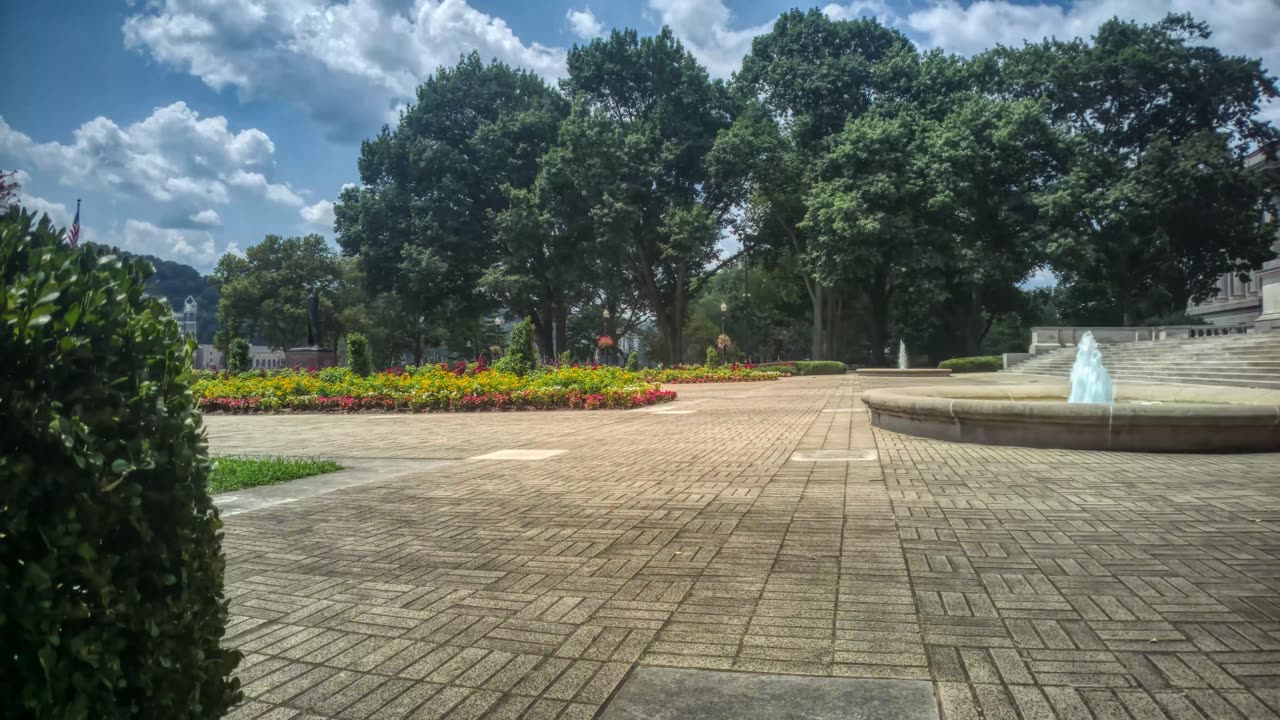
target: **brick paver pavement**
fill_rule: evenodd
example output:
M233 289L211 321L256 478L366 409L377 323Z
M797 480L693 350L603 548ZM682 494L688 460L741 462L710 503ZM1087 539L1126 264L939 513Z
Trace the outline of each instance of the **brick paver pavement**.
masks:
M858 399L864 381L848 376L736 385L682 386L678 403L645 410L457 415L210 417L208 421L214 451L454 460L442 466L227 518L225 543L233 618L227 640L246 653L239 672L248 699L233 718L590 718L637 664L839 676L933 680L944 718L1280 718L1280 455L1167 456L1037 450L951 444L874 431ZM464 459L506 448L566 450L543 461L488 461ZM818 450L878 451L878 460L795 462L791 453Z

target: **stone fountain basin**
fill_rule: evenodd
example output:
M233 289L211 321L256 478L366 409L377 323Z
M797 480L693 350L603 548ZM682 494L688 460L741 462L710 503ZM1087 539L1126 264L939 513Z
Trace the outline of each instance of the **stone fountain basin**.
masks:
M903 387L867 390L862 397L874 426L895 432L948 441L1044 448L1161 452L1255 452L1280 450L1280 391L1239 388L1144 384L1117 385L1117 405L1068 404L1069 385L1065 384Z
M911 368L907 369L887 368L860 368L856 370L856 375L875 377L897 377L901 378L942 377L949 376L953 373L951 369L933 368Z

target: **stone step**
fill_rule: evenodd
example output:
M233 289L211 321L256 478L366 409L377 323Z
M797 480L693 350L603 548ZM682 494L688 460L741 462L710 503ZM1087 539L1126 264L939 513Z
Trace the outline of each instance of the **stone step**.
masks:
M1162 374L1125 373L1127 374L1113 374L1113 379L1119 382L1132 381L1143 382L1242 387L1280 390L1280 379L1260 379L1254 378L1246 379L1224 378L1190 378L1172 377ZM1044 377L1065 378L1069 377L1069 373L1028 373L1021 374Z
M1209 357L1167 356L1154 353L1148 356L1134 355L1103 355L1103 363L1107 365L1127 363L1150 363L1154 362L1205 365L1232 364L1247 364L1259 367L1280 367L1280 355L1246 355L1226 354ZM1018 365L1044 366L1065 364L1070 366L1074 361L1074 356L1066 357L1053 357L1030 360Z
M1121 360L1104 358L1103 363L1105 367L1110 368L1132 367L1137 368L1151 368L1156 367L1174 369L1234 369L1238 368L1255 370L1261 372L1280 372L1280 361L1202 361L1168 360L1157 358L1146 360ZM1071 367L1073 362L1063 362L1043 363L1029 366L1042 368L1051 367ZM1014 367L1022 367L1028 365L1025 363Z

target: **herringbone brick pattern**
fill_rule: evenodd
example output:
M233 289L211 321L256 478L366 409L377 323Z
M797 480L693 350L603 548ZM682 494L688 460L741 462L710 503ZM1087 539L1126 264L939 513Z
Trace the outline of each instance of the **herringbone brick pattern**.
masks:
M645 410L373 417L297 416L208 418L214 451L455 460L426 471L229 517L225 541L233 619L227 640L247 655L239 673L248 699L231 717L249 719L356 718L592 717L636 664L935 681L944 718L1274 718L1280 713L1280 456L1161 456L1033 450L949 444L875 431L858 401L861 380L849 375L741 385L680 387L679 416ZM466 458L505 448L560 449L565 453L540 461L471 461ZM875 449L880 460L791 462L794 451Z

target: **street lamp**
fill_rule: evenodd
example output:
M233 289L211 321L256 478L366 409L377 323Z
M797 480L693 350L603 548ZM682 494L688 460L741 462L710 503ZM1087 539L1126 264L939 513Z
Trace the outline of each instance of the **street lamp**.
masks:
M604 323L603 335L609 335L609 320L611 316L610 311L606 307L602 312ZM606 349L603 354L606 364L609 364L610 351Z
M720 305L721 319L721 334L724 335L725 315L728 309L727 303L722 302Z

